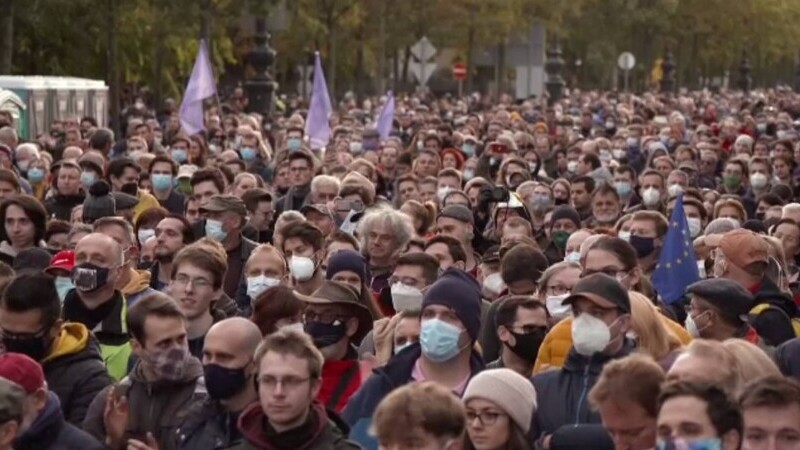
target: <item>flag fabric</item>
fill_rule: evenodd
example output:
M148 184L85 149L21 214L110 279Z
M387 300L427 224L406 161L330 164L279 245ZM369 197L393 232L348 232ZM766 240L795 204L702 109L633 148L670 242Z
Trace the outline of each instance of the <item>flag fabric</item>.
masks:
M201 131L205 130L204 121L203 100L216 94L216 86L207 46L205 40L201 40L194 66L182 100L179 112L180 122L183 129L188 135L193 135Z
M674 209L670 218L668 229L656 268L652 275L651 279L655 289L664 302L671 305L683 298L687 287L700 279L698 269L696 256L683 205L683 195L679 195L675 203Z
M378 118L376 128L382 141L388 138L391 132L395 111L395 102L392 90L388 91L386 102Z
M306 125L306 134L309 139L309 144L312 149L317 149L325 147L331 139L331 131L329 123L329 119L332 112L332 108L325 78L321 63L319 52L315 52L315 62L313 88Z

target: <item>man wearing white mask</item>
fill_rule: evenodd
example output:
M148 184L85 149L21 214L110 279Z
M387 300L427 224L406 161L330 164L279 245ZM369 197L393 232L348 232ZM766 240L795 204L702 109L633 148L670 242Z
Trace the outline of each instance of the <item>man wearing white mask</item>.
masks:
M667 196L664 176L660 173L653 169L647 169L639 176L639 192L642 200L641 204L627 210L624 212L631 213L640 210L652 210L664 213L664 200Z
M600 417L588 404L588 394L605 364L610 361L624 357L633 351L634 343L625 337L631 326L631 308L629 294L617 280L604 274L599 273L583 277L562 304L571 306L574 319L572 326L572 346L563 367L535 375L532 380L538 394L539 407L536 412L532 433L543 448L556 448L562 439L569 439L571 435L583 433L582 426L601 423Z
M310 295L321 286L324 278L320 265L324 257L323 252L324 241L321 231L315 226L307 222L298 222L289 225L283 232L282 252L287 259L290 272L295 290L304 295Z

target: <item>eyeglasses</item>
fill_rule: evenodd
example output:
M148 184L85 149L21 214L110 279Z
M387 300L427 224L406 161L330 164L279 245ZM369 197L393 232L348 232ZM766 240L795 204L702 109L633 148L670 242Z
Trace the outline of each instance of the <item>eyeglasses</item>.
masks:
M3 330L0 330L0 340L21 340L37 338L43 337L52 325L48 325L37 331L33 333L14 333Z
M211 287L211 282L203 278L195 278L193 279L185 275L177 275L173 281L177 285L181 286L185 286L191 283L191 287L194 289L202 289Z
M337 321L345 321L349 317L338 314L332 313L317 313L310 311L308 311L303 314L303 323L314 322L318 322L328 324L332 324Z
M548 286L546 289L547 296L548 295L556 296L560 295L569 294L571 291L571 289L563 286Z
M500 417L505 415L497 412L488 411L484 411L479 413L468 411L466 415L469 424L473 423L477 417L482 426L488 426L493 425Z
M283 378L279 378L268 375L261 376L259 381L261 386L263 386L268 389L272 390L276 389L280 385L286 389L292 390L297 388L310 380L310 377L304 378L289 376Z

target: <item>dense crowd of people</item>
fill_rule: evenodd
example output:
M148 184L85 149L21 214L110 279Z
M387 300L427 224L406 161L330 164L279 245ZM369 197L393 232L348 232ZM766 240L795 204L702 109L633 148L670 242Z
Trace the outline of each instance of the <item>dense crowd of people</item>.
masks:
M167 450L266 449L388 449L453 450L604 449L800 450L800 94L779 88L748 93L702 91L677 95L574 91L554 103L543 99L398 97L390 134L380 133L375 122L387 99L342 100L330 120L331 138L323 148L312 148L301 103L287 102L285 111L268 117L248 112L240 89L223 105L205 110L205 132L187 136L174 109L156 114L140 104L125 109L122 137L88 117L64 117L51 123L50 133L21 140L11 114L0 114L0 450L91 449ZM657 277L671 264L700 274L673 298ZM666 239L669 233L685 237L686 249Z

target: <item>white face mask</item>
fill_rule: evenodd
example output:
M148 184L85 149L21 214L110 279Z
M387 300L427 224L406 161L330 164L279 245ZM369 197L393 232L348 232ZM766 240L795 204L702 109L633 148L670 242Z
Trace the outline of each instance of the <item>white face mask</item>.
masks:
M314 262L311 258L293 255L292 256L289 263L290 271L293 277L298 281L302 282L310 280L313 276L316 268Z
M674 197L681 193L685 192L684 191L682 186L678 184L673 184L669 186L668 190L669 196Z
M151 237L155 237L155 230L153 229L148 229L142 228L138 230L137 236L140 246L144 245L147 240Z
M701 331L698 327L693 316L688 313L685 322L685 326L690 335L694 338L702 338ZM701 315L703 314L705 313L701 313Z
M688 217L687 219L688 225L690 232L691 238L695 238L699 235L702 230L701 220L700 218Z
M591 356L604 350L609 344L611 340L611 335L609 327L601 320L594 317L587 313L582 313L573 320L571 332L572 334L573 346L578 353L585 356Z
M631 233L630 231L619 231L618 236L621 239L627 242L629 242L630 241Z
M484 278L484 282L483 283L487 290L496 295L500 294L505 288L505 284L500 273L496 272Z
M578 263L580 260L581 255L579 251L574 251L569 253L565 256L564 261L569 262L573 262Z
M398 281L393 284L390 289L391 293L393 307L396 312L398 312L421 309L423 293L418 289Z
M263 275L252 277L247 277L247 294L253 301L261 294L270 288L277 286L280 282L279 279L267 277Z
M293 323L285 325L281 327L280 326L280 330L295 331L295 332L304 333L304 326L302 322L295 322L297 323Z
M750 177L750 182L753 188L759 189L764 188L767 184L768 179L766 175L761 173L753 173Z
M642 201L645 206L651 207L655 206L659 203L660 199L660 193L658 189L650 187L644 190L642 196Z
M552 296L547 296L545 301L547 310L551 316L555 319L560 320L567 317L571 314L571 305L562 305L562 303L570 294L569 293L565 294Z
M567 170L571 173L575 173L577 169L578 163L578 161L569 161L567 165Z
M439 201L439 203L442 203L447 195L451 190L451 188L447 186L445 186L437 189L437 197Z

